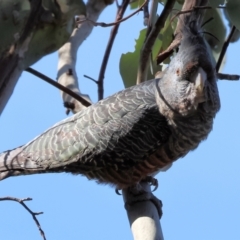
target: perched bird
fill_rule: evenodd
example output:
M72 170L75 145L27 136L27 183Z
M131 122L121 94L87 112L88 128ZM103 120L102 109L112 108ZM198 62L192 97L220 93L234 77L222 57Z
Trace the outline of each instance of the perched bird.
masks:
M107 183L122 188L134 185L146 177L185 155L190 151L196 148L202 140L206 139L213 126L213 120L220 107L220 103L216 81L216 75L208 49L203 38L197 14L192 13L184 18L184 26L182 32L183 37L179 49L161 78L148 81L121 91L87 108L55 125L27 144L18 148L0 154L0 180L12 176L41 173L68 172L75 174L81 174L100 183Z

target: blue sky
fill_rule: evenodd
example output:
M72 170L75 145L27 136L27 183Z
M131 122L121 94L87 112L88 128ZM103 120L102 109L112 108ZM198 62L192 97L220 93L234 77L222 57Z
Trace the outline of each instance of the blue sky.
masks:
M240 97L240 82L219 81L218 85L221 99L221 109L216 118L213 130L208 139L201 144L198 149L174 163L172 168L166 172L158 175L159 187L155 195L163 201L163 215L161 223L165 239L170 240L180 239L189 240L223 240L227 239L240 240L240 177L239 173L240 165L240 112L239 107ZM26 176L10 178L0 182L0 196L12 196L20 198L32 197L33 201L27 204L34 211L44 211L38 218L48 239L69 239L128 240L132 239L128 221L121 196L116 195L114 189L108 186L98 185L93 181L88 181L85 177L63 174L49 174ZM28 73L24 73L18 83L13 95L0 119L0 152L25 144L40 133L66 117L59 91L43 81ZM93 82L83 78L83 74L97 78L111 28L96 27L91 35L79 50L77 68L81 88L82 92L90 95L93 101L97 102L97 87ZM122 54L134 49L134 41L143 27L142 13L121 24L118 35L113 48L107 70L105 74L105 97L123 89L122 81L119 72L119 59ZM31 217L19 204L12 202L0 202L0 230L2 239L13 240L42 239ZM230 45L227 55L224 73L240 74L239 63L240 42ZM57 53L44 58L32 67L55 79L56 77ZM115 18L114 5L103 13L99 21L112 22Z

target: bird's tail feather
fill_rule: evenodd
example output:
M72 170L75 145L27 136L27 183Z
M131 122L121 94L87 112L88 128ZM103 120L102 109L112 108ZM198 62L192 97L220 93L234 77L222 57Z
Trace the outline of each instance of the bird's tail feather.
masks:
M41 172L42 169L39 169L39 167L35 162L31 161L30 161L25 157L22 154L22 147L18 147L18 148L11 150L6 151L0 154L0 180L2 180L11 176L26 175Z

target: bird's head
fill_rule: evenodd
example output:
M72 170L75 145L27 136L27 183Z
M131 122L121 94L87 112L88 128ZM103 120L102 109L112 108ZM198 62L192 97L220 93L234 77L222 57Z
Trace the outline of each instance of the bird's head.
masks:
M170 64L163 75L161 79L159 79L157 86L158 105L161 113L167 117L172 117L170 118L181 116L185 117L193 114L200 109L204 109L205 111L210 112L215 116L220 107L220 104L216 82L216 75L215 71L208 48L196 22L192 22L192 24L186 23L182 33L183 37L177 54L173 58Z

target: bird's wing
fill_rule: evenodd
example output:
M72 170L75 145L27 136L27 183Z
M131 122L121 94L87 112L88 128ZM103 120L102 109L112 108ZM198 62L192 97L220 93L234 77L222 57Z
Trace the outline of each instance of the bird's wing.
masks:
M97 103L67 119L60 122L45 132L23 147L21 154L24 158L44 169L51 169L65 166L79 161L84 169L93 166L101 168L106 165L106 160L111 160L111 165L115 161L119 164L124 158L126 162L131 159L133 165L137 158L143 158L149 151L153 151L162 141L167 139L168 130L161 134L160 132L162 125L166 124L165 119L159 113L155 99L155 79L140 85L129 88L118 93ZM153 116L151 116L145 117L148 113ZM126 163L121 163L123 168Z

